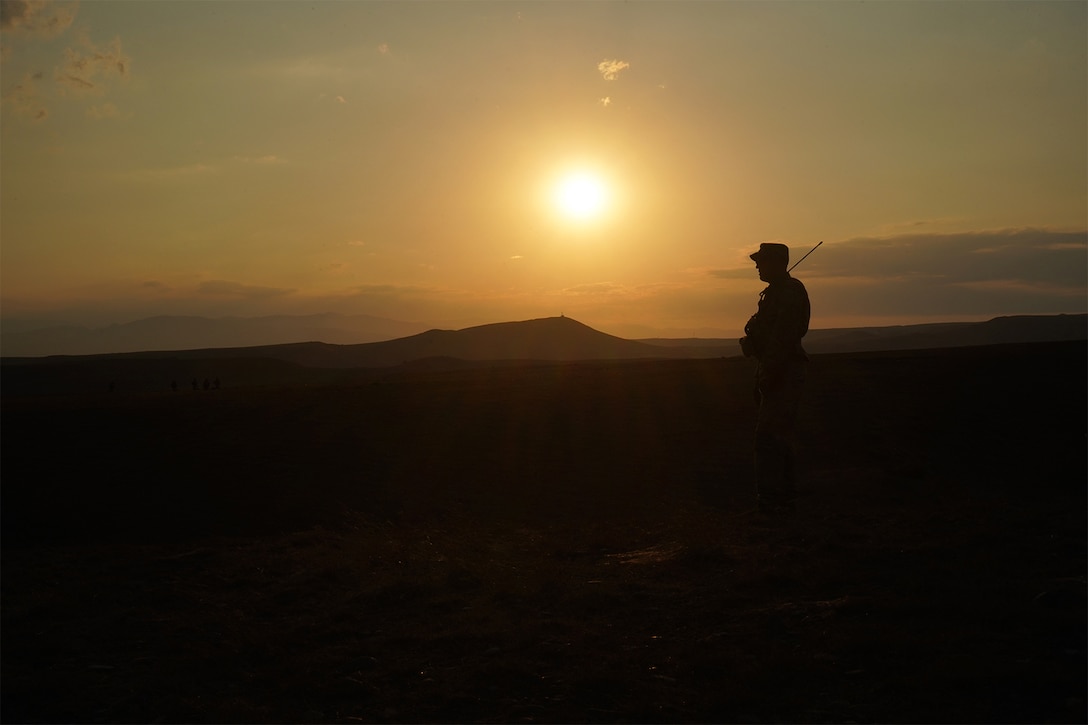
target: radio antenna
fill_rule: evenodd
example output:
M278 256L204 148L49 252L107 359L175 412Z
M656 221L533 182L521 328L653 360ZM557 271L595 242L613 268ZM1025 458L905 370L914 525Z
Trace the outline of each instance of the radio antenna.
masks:
M820 246L824 243L821 241L815 246L793 265L787 270L787 273L791 271L802 262Z

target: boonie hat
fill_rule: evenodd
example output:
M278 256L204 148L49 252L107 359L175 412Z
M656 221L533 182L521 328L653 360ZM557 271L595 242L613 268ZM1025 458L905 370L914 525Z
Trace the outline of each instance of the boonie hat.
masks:
M758 264L764 262L788 264L789 258L789 249L787 245L776 243L761 243L758 251L750 255L750 258Z

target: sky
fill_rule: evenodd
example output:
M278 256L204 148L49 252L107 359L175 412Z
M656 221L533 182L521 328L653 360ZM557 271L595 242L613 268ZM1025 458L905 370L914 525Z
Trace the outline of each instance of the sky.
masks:
M157 315L252 316L329 312L371 315L447 328L562 315L624 337L727 335L743 328L763 287L748 256L762 242L786 242L795 261L820 241L825 243L793 272L809 288L815 328L980 320L1002 315L1088 312L1088 2L379 2L343 1L149 2L1 0L0 64L0 313L6 323L109 325Z

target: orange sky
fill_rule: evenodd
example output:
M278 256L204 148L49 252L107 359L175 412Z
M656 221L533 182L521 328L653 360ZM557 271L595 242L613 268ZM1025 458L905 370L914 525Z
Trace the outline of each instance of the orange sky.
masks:
M718 3L38 2L3 0L0 153L0 269L3 318L105 325L160 314L233 315L363 313L446 328L564 314L606 332L630 337L733 334L749 318L761 286L746 256L763 241L785 241L798 257L822 239L826 243L796 271L811 290L814 327L983 319L1001 314L1086 312L1088 197L1088 4L1077 2ZM555 186L575 168L591 173L603 189L604 206L588 219L565 218L555 201Z

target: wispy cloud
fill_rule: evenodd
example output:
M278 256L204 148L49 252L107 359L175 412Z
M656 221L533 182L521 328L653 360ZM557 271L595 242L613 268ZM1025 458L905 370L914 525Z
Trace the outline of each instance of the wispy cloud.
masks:
M1042 229L1014 229L1007 230L950 234L928 234L904 235L887 238L859 238L825 246L805 262L808 275L833 277L858 276L875 279L888 278L926 278L946 283L988 281L1003 279L1029 282L1085 285L1085 270L1088 263L1088 234L1084 231L1058 231Z
M753 267L747 267L743 268L729 268L708 270L708 275L718 279L750 279L753 275Z
M948 319L1007 314L1042 314L1085 311L1088 301L1088 232L1039 229L1004 230L941 234L906 234L889 237L866 237L825 244L793 273L805 282L813 299L814 315L833 318L936 317ZM754 266L709 270L708 275L719 280L756 280ZM808 249L795 249L795 260ZM722 289L740 286L723 284Z
M278 165L288 163L283 158L273 154L267 154L259 156L235 156L234 160L243 164L266 165Z
M1086 285L1085 270L1088 263L1088 234L1084 231L1064 231L1029 228L946 234L906 234L888 237L861 237L824 245L806 260L796 274L808 278L883 280L923 279L942 284L999 280L1020 280L1031 283ZM709 275L723 279L746 278L754 274L748 264L743 267L710 270ZM806 248L793 248L790 256L795 260L806 252Z
M0 5L0 30L7 32L19 32L47 37L53 37L63 32L72 24L76 15L78 5L74 3L57 4L44 0L1 0Z
M1063 296L1083 300L1085 293L1085 286L1072 286L1013 279L1003 280L984 280L953 283L956 286L982 292L1015 293L1036 295Z
M202 161L174 166L142 169L122 175L140 180L164 180L184 178L218 173L219 167Z
M621 285L610 282L601 282L597 283L590 283L573 286L564 289L563 293L568 295L583 296L615 295L626 293L626 288Z
M101 47L96 46L85 36L78 47L66 49L64 64L56 72L54 78L61 87L78 92L102 92L103 84L115 78L128 78L131 59L122 51L120 38L116 37L106 45Z
M221 280L210 280L200 284L198 290L201 295L250 299L276 297L289 294L295 290L289 289L248 285L236 282Z
M42 74L28 74L24 75L22 80L3 96L4 105L19 115L31 118L35 121L43 121L50 115L40 96L38 84Z
M65 49L59 62L53 70L50 84L39 83L45 74L35 68L28 71L22 81L4 95L4 106L18 115L41 121L49 117L48 105L57 101L57 95L103 94L114 80L128 79L131 61L122 48L119 36L102 46L95 45L85 28L77 32L75 42ZM72 25L79 3L54 3L47 0L0 0L0 27L5 35L19 35L41 43L63 33ZM115 104L102 104L87 109L86 116L95 120L124 118ZM12 71L11 65L19 62L10 43L4 43L2 59L8 71Z
M603 78L608 81L612 81L617 79L620 72L630 67L628 62L614 59L610 60L606 59L601 61L597 67Z
M118 119L123 118L124 114L117 108L115 104L108 102L93 106L87 109L86 115L95 120Z
M196 161L177 165L139 169L121 173L121 177L143 181L165 181L228 173L237 173L246 168L255 169L263 167L275 167L288 165L288 160L275 154L254 155L237 155L224 159Z

